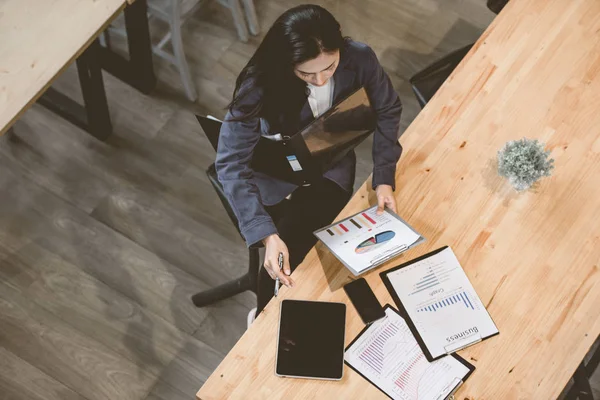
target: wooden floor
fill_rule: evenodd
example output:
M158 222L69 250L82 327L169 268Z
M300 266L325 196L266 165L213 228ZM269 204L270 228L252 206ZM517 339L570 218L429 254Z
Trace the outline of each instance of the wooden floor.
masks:
M105 81L115 133L103 143L38 105L33 106L14 127L14 131L0 139L0 399L55 400L94 399L190 399L244 331L248 311L255 306L255 297L249 292L205 309L196 309L189 300L190 295L245 273L247 252L242 241L226 215L204 174L215 155L194 119L193 112L223 116L233 88L234 79L259 42L257 38L246 44L238 41L229 12L212 2L206 4L184 28L186 52L200 97L197 104L186 103L176 70L159 59L154 60L160 82L152 96L144 96L106 73ZM407 81L411 75L446 53L475 41L494 17L481 0L371 0L320 1L338 17L347 34L373 46L404 102L403 131L419 111ZM256 0L262 27L267 27L284 10L301 2ZM75 98L80 98L76 71L71 67L57 80L55 87ZM362 182L371 171L369 142L360 149L357 182ZM165 27L152 23L152 31L158 33Z

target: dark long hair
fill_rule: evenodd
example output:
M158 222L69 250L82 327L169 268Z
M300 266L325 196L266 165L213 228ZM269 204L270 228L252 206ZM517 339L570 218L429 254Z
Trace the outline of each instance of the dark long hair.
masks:
M315 58L323 52L328 53L343 49L345 39L342 35L340 25L330 12L318 5L302 5L288 10L277 19L248 63L238 76L232 102L228 105L230 112L237 106L242 104L245 97L251 92L260 91L260 101L248 107L238 107L234 116L237 120L260 116L269 119L282 117L292 119L294 114L298 114L307 97L306 84L293 73L295 65Z

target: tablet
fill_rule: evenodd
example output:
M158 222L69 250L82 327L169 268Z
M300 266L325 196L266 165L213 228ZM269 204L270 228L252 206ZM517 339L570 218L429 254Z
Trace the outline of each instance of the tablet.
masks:
M276 360L276 376L286 377L331 380L340 380L343 375L346 307L344 303L290 300L282 300L281 305Z

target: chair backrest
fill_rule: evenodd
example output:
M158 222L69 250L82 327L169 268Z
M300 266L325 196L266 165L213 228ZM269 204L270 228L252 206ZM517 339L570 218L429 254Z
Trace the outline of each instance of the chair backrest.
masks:
M500 12L508 2L510 0L488 0L487 2L487 6L490 10L496 14L499 14Z
M218 145L218 140L222 123L222 121L210 116L202 116L196 115L197 120L203 129L207 137L216 152Z
M434 95L466 55L473 45L471 44L455 51L430 65L410 78L410 83L420 105L423 107Z

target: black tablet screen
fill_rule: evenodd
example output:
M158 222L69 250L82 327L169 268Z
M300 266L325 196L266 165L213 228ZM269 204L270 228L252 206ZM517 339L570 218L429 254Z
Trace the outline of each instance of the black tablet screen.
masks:
M346 306L342 303L284 300L281 304L281 311L278 342L276 371L278 375L313 378L332 379L341 379L343 372L345 321Z

